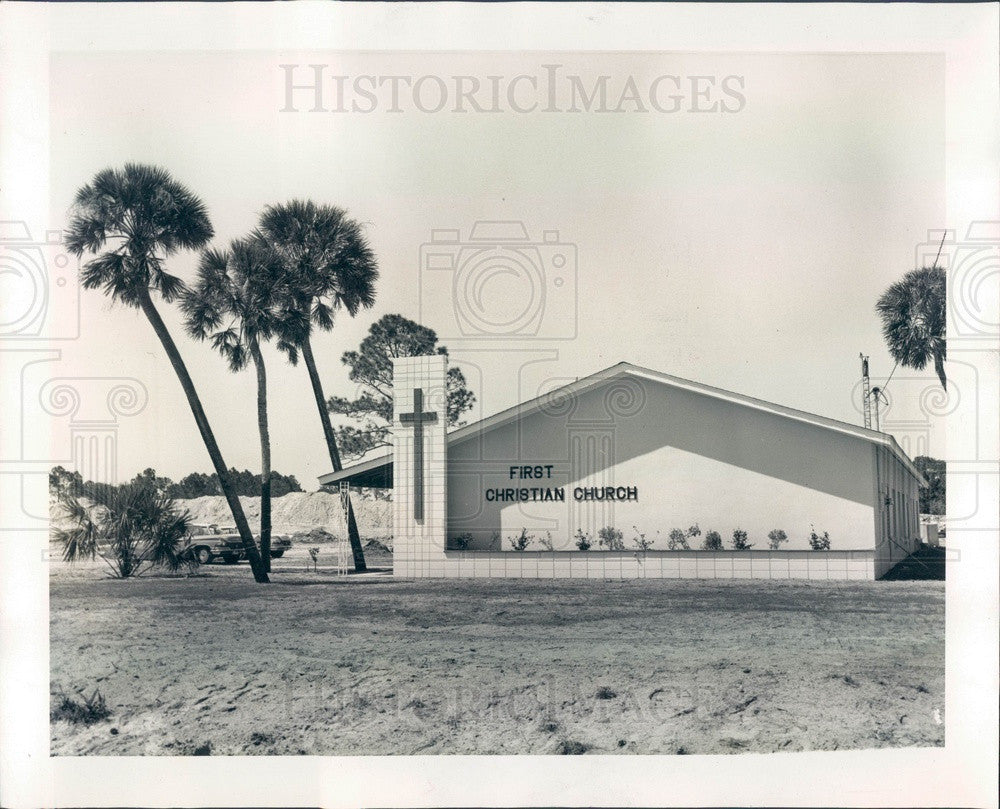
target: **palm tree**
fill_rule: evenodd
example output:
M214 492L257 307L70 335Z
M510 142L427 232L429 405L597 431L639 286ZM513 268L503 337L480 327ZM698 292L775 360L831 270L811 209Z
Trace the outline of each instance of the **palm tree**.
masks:
M878 300L876 309L882 320L883 333L891 355L897 363L921 371L929 361L933 360L935 370L943 388L947 389L944 361L946 357L946 274L944 269L935 265L910 271L899 281L891 285Z
M122 169L104 169L77 191L66 238L67 249L79 258L86 252L96 255L82 268L81 283L85 289L102 289L112 300L143 311L160 341L181 384L231 510L257 582L269 581L239 500L229 480L227 468L198 395L183 360L152 299L151 292L155 291L169 304L185 293L184 282L164 270L163 261L182 249L201 249L214 234L203 202L162 168L128 163Z
M268 417L266 370L260 346L277 334L286 340L295 340L303 327L299 313L282 306L289 298L283 291L283 266L277 253L261 239L233 240L228 251L206 250L202 255L195 284L182 300L188 333L200 340L211 338L212 345L223 355L233 372L242 371L252 360L256 373L258 426L261 451L261 473L260 477L261 513L260 551L265 570L270 571L271 521L271 456Z
M183 557L183 540L189 530L190 516L187 511L180 512L173 500L159 493L151 485L132 483L118 486L107 486L90 493L93 503L88 505L75 496L67 495L61 498L63 517L70 526L54 531L54 539L63 546L63 559L68 562L99 557L107 564L113 578L139 577L156 565L176 571L187 562Z
M281 340L279 344L294 365L300 351L306 364L330 459L335 472L343 468L311 344L312 326L327 332L333 328L335 313L343 307L353 318L362 307L371 308L375 299L375 283L378 277L377 260L358 222L348 217L345 210L331 205L319 205L311 201L294 200L289 203L267 206L260 217L260 233L282 257L291 290L292 308L301 313L308 326L295 340ZM353 507L348 496L347 528L356 570L363 571L366 567Z

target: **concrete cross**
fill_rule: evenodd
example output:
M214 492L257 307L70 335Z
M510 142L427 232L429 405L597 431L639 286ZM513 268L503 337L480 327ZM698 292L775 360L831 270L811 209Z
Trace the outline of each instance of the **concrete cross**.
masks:
M414 432L413 466L414 474L413 484L414 494L414 519L422 522L424 515L424 474L423 451L423 424L437 422L437 414L432 412L423 412L423 391L419 387L413 390L414 412L400 414L400 421L404 424L413 424Z

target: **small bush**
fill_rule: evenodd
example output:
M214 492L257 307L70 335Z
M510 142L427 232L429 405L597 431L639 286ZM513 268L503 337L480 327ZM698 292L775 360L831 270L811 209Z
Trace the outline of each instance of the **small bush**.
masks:
M828 532L824 531L822 535L817 534L814 527L812 525L811 528L809 542L811 549L816 551L829 550L831 547L831 541Z
M611 526L606 526L598 530L599 545L610 551L617 551L624 550L624 545L623 532Z
M473 535L470 533L464 533L451 539L451 544L453 549L461 551L467 550L469 545L473 539Z
M788 541L786 532L780 529L775 529L768 533L769 544L770 550L779 550L782 544Z
M606 700L617 698L617 693L609 687L603 686L596 691L595 695L597 699Z
M752 543L747 542L748 538L747 532L740 529L734 529L732 537L733 549L739 551L748 550L752 547Z
M502 546L501 535L499 531L494 531L491 535L489 550L502 550Z
M671 550L689 550L690 548L685 532L680 529L675 528L670 531L668 538L668 548Z
M723 544L721 536L717 531L711 530L705 535L705 539L702 546L703 550L715 551L719 551L723 550Z
M545 536L543 537L539 537L539 543L545 551L554 551L554 545L550 531L546 531Z
M589 533L585 534L582 529L578 529L575 536L575 544L578 549L582 551L588 551L592 546L591 539Z
M586 753L590 748L588 745L574 740L563 740L559 746L558 752L563 755L581 755Z
M654 545L654 540L652 539L646 540L646 533L640 533L637 527L633 526L636 536L632 538L632 542L635 544L639 551L644 552L649 550Z
M507 538L513 551L522 552L534 541L534 536L528 533L526 528L522 528L521 532L517 535Z
M700 528L697 523L688 528L686 534L686 538L693 539L701 536L701 532Z
M67 721L74 724L90 725L108 718L111 712L99 690L95 689L90 697L86 697L82 692L78 692L79 700L72 698L64 693L60 694L60 702L50 715L52 721Z

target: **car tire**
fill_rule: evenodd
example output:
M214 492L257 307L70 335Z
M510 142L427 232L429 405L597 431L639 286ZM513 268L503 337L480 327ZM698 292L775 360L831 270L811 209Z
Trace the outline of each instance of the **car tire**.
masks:
M206 564L210 563L213 557L209 549L205 548L198 548L195 553L195 558L199 564Z
M277 551L272 551L270 554L271 558L279 558L283 556L284 552L284 550L281 550Z
M230 565L237 564L241 558L238 556L230 556L232 555L223 557L224 563Z

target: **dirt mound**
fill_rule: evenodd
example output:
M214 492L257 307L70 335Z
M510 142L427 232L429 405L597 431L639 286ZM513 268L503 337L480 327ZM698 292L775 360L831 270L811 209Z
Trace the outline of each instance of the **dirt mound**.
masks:
M307 532L298 532L293 534L291 538L294 542L302 544L321 544L333 542L337 539L336 535L323 528L314 528Z
M322 492L296 492L272 499L272 525L275 533L307 533L320 528L332 536L345 536L346 526L339 495ZM352 499L360 534L369 537L383 537L391 534L391 502L354 495ZM178 505L191 513L193 523L231 525L234 519L223 496L205 496L197 498L177 500ZM260 512L260 497L240 497L241 503L253 530L259 530ZM329 541L316 537L315 542Z

